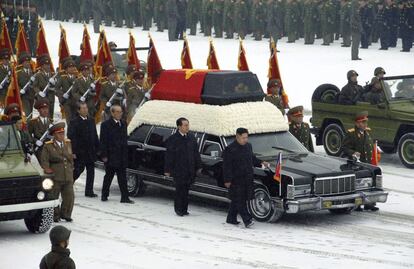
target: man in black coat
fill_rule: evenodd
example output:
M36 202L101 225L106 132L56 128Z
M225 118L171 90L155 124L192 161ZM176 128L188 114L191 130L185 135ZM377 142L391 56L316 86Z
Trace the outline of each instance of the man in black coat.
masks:
M110 108L111 118L105 121L101 124L100 137L100 148L102 161L104 162L105 168L105 174L103 184L101 201L108 201L109 192L112 181L115 174L117 175L118 183L121 193L121 203L135 203L129 199L127 187L126 172L128 161L127 127L126 122L122 120L123 111L121 105L114 105Z
M269 164L258 159L253 153L251 144L248 143L248 130L244 128L238 128L236 132L236 139L227 147L223 153L223 172L224 184L229 190L229 197L231 201L226 222L230 224L238 225L237 216L239 213L246 227L247 228L253 225L252 218L247 209L247 201L253 199L253 167L264 166L268 168Z
M71 139L74 158L74 180L76 181L86 168L87 177L86 175L85 197L97 197L93 190L94 178L95 172L94 163L96 160L97 152L99 149L99 141L94 119L88 117L88 107L86 103L83 102L78 105L78 116L71 121L68 128L68 138Z
M174 179L176 190L175 195L174 208L177 215L180 216L188 215L188 194L190 186L194 181L197 174L201 174L201 158L198 149L197 142L194 136L189 133L189 121L184 118L179 118L176 123L178 129L176 133L168 138L167 143L167 149L165 157L165 165L164 169L165 175L169 177L172 176Z
M357 76L358 78L358 74L355 70L351 70L347 72L347 76L348 82L340 91L338 100L339 104L348 105L355 105L361 98L364 92L362 86L358 85Z

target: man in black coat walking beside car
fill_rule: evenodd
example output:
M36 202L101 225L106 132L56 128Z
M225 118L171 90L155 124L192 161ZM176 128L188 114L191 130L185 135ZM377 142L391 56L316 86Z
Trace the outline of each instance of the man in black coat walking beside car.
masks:
M196 175L201 174L201 158L198 149L198 145L194 136L189 133L189 121L184 118L179 118L176 123L178 129L176 133L169 137L167 141L167 149L165 157L165 161L164 174L169 177L173 176L176 189L175 195L174 206L175 211L178 216L188 215L188 196L190 185L194 182Z
M237 216L239 213L247 229L253 225L252 218L247 209L247 201L253 199L253 167L260 167L258 166L268 167L269 163L259 160L253 153L252 146L248 141L248 130L244 128L238 128L236 132L236 138L225 150L223 154L223 172L224 184L229 190L229 197L231 201L226 222L230 224L238 225Z
M86 168L86 176L85 197L97 197L93 190L95 171L94 163L96 160L97 152L99 149L99 140L94 119L88 117L88 107L86 103L83 102L78 104L78 116L71 121L68 128L68 138L71 139L74 158L74 180L77 180Z
M122 120L123 111L121 105L112 105L110 109L111 114L111 118L105 121L101 124L100 137L100 155L105 167L105 174L103 184L101 201L108 201L109 192L112 181L115 174L117 175L118 183L121 193L121 203L134 203L129 197L127 188L126 171L128 163L127 127L126 122Z

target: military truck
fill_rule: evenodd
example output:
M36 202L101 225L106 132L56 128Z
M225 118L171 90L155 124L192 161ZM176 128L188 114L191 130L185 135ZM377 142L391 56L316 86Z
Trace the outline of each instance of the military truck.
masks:
M44 233L49 230L53 222L53 208L58 205L59 201L52 195L51 191L53 187L53 178L49 175L44 175L39 165L28 161L23 151L19 134L12 122L0 122L0 221L14 220L23 219L28 230L33 233Z
M374 105L367 102L358 102L354 105L344 105L338 104L338 97L340 90L335 85L329 84L323 84L316 88L312 97L312 116L311 121L313 129L312 130L316 137L316 145L323 145L325 150L328 155L337 156L341 156L341 148L343 139L347 129L354 127L354 117L357 111L369 111L369 126L371 130L373 138L378 141L378 145L384 153L392 154L398 152L399 157L403 165L409 168L414 168L414 75L400 76L386 77L381 80L382 89L385 96L385 102Z

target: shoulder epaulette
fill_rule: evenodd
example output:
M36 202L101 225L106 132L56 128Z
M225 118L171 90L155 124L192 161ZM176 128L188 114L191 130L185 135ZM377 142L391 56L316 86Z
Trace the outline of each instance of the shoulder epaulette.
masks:
M371 131L371 128L367 127L366 129L367 131Z
M355 132L355 128L350 128L352 129L348 129L348 132Z
M71 140L69 139L65 139L65 142L71 142Z
M51 140L44 143L48 145L49 144L53 144L53 141Z

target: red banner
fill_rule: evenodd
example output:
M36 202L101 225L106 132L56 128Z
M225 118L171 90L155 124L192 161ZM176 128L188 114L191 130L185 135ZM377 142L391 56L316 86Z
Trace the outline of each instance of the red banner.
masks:
M157 82L162 70L163 70L160 60L153 41L151 36L149 36L149 48L147 60L147 82L149 86Z
M190 55L189 47L187 39L188 38L184 38L183 47L181 54L181 65L183 69L193 69L193 67Z
M42 23L40 19L39 22L39 28L37 34L37 40L36 57L38 57L42 55L48 55L50 60L50 64L51 72L54 73L55 71L53 64L51 60L50 55L47 44L46 39L44 28ZM39 63L37 63L37 68L39 67Z
M84 24L84 29L83 34L81 47L80 62L89 61L94 62L94 59L90 43L90 37L87 28L86 24Z
M29 55L31 54L30 48L25 30L23 21L19 20L17 38L16 36L15 46L17 58L19 58L19 57L22 52L26 52L30 54Z
M20 89L18 83L15 67L15 65L13 64L11 77L11 81L9 85L5 99L5 107L6 107L10 104L14 103L18 104L20 110L20 114L24 116L24 114L20 93Z
M63 69L63 60L71 56L70 55L69 49L67 43L66 36L66 32L64 28L60 24L60 30L61 30L59 46L58 52L59 58L59 71L62 71Z
M210 69L220 70L220 69L216 55L216 54L212 39L211 41L210 39L209 52L207 60L207 64L209 70Z
M130 31L129 35L130 35L129 43L129 47L127 53L128 66L129 65L135 65L138 71L140 68L140 62L137 55L135 47L135 40L133 36Z
M285 91L283 85L281 76L278 63L277 55L277 51L275 42L272 39L271 44L271 54L269 59L269 63L268 76L269 80L273 79L277 79L280 81L281 85L281 95L283 104L285 108L289 108L289 104L288 96ZM268 88L268 92L269 94L269 90Z
M10 37L4 15L2 15L1 20L1 25L0 44L0 50L4 49L8 49L11 56L12 54L13 56L13 49Z
M241 71L249 71L248 62L247 64L246 54L243 46L243 42L241 38L240 40L239 50L238 65L238 70Z

